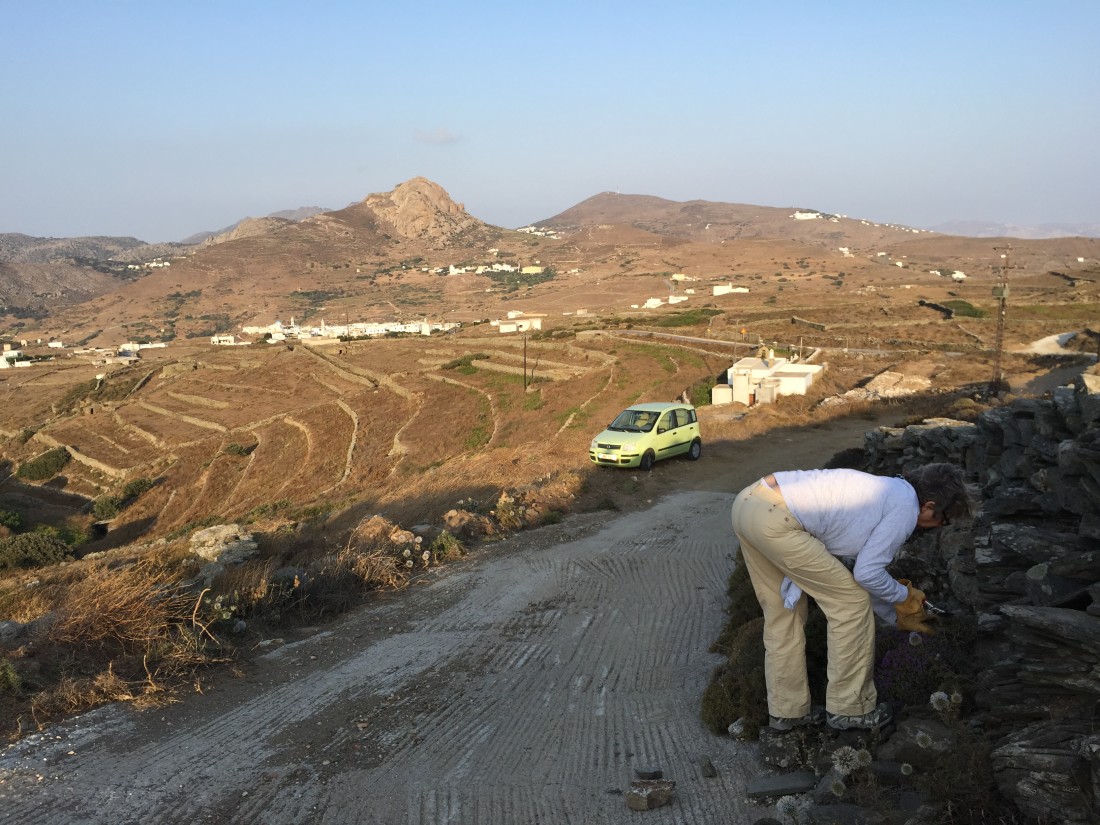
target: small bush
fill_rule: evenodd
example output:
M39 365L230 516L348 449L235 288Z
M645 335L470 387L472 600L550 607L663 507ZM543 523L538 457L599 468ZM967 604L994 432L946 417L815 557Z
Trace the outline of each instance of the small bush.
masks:
M36 532L17 535L4 539L0 539L0 570L23 568L26 569L43 567L59 563L71 558L71 547L58 537Z
M97 498L94 503L92 512L97 520L104 521L115 518L121 511L121 503L119 498L111 495L104 495Z
M23 690L23 679L12 663L5 659L0 659L0 695L7 694L17 696L21 695Z
M466 550L462 542L449 532L445 530L433 541L429 548L433 558L437 561L456 558L465 555Z
M22 464L16 474L19 478L32 481L40 481L50 479L62 470L71 459L71 455L65 447L56 447Z
M150 489L154 486L154 481L147 478L141 477L128 482L124 487L121 494L123 501L129 503Z
M942 305L952 310L956 316L979 318L986 317L986 312L976 307L964 300L957 300L944 301Z
M461 368L469 368L473 366L473 361L478 360L489 360L489 355L482 353L475 353L466 355L443 364L441 368L447 370L457 370Z
M146 478L138 478L127 483L118 495L103 495L95 500L92 511L95 517L100 520L108 520L118 516L121 511L132 504L140 495L154 486L154 482Z
M251 453L253 448L234 442L225 447L223 451L224 452L230 455L239 456L247 456Z
M698 407L709 405L711 402L711 392L717 382L712 376L695 383L689 388L688 393L689 400L692 405Z
M13 530L18 529L21 524L21 518L19 514L13 511L4 510L0 510L0 526L3 526Z

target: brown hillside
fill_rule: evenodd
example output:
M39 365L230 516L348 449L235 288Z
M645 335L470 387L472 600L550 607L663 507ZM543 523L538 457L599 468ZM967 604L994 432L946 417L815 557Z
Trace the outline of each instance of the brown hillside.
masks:
M246 223L228 238L71 310L61 309L43 321L9 319L9 334L116 345L131 339L180 340L239 330L242 325L293 319L305 325L351 321L405 321L422 317L466 322L501 317L513 309L565 319L578 313L628 314L648 300L693 291L692 307L707 301L722 309L753 311L755 299L730 296L711 302L712 286L736 281L765 297L772 291L822 292L825 305L852 308L849 317L832 317L835 322L862 322L860 303L892 302L892 293L905 304L958 297L986 303L1001 260L996 240L945 236L828 215L798 221L794 210L699 201L680 203L653 197L602 193L545 222L555 233L531 234L492 227L472 217L438 185L417 177L387 193L373 194L351 207L293 223L274 218ZM1011 278L1025 289L1029 279L1060 272L1067 284L1095 277L1100 239L1068 239L1013 242ZM452 268L494 264L550 266L556 275L542 283L499 280L472 272L446 274ZM963 270L971 280L959 287L929 270ZM777 315L806 306L777 294L772 298ZM698 280L674 285L669 278L680 272Z

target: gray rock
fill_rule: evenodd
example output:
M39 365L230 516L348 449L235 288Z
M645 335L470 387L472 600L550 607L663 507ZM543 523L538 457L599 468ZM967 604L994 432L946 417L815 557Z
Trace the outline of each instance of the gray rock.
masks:
M769 797L807 793L816 787L818 781L816 775L809 771L799 771L795 772L764 777L750 782L746 788L746 794L751 798Z
M718 776L718 772L711 759L704 755L700 760L700 767L701 775L705 778L714 778Z
M0 643L7 645L16 643L27 636L30 625L11 620L7 620L0 622Z
M1010 735L990 755L998 788L1025 813L1044 821L1056 821L1070 825L1095 823L1092 805L1098 794L1093 768L1086 754L1088 737L1082 732L1089 723L1084 720L1069 720L1060 722L1042 722L1030 725ZM1082 794L1082 781L1088 777L1089 788Z
M655 767L637 767L634 771L636 778L640 780L655 780L663 778L663 770Z
M258 554L258 543L254 541L251 534L246 532L237 524L218 525L197 531L191 537L189 544L191 552L208 561L226 564L238 564Z
M676 784L673 780L657 779L655 780L640 780L631 783L630 787L624 795L626 803L632 810L643 811L660 807L668 803L674 794Z
M876 755L880 759L903 763L908 763L916 767L934 767L942 755L954 749L957 742L957 734L938 720L909 718L898 723L896 732L878 751Z
M848 778L834 767L830 767L821 778L811 793L811 797L817 805L828 805L840 802L846 796Z
M1053 573L1054 562L1044 562L1026 570L1027 594L1033 604L1043 606L1062 606L1071 601L1084 595L1087 590L1088 582Z
M1021 626L1030 628L1056 640L1072 643L1095 655L1100 657L1100 620L1081 611L1050 607L1014 606L1003 606L1000 611L1010 622L1010 628Z

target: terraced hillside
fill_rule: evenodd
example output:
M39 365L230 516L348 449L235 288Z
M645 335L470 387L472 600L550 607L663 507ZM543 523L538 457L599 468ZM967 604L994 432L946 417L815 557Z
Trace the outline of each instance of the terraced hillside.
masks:
M315 514L353 506L386 512L399 519L434 520L458 498L480 496L562 470L587 470L587 440L620 409L638 399L672 399L712 371L705 357L689 349L607 338L528 341L470 335L427 339L390 339L313 346L260 344L245 348L182 347L172 356L162 349L151 362L121 369L99 378L84 368L55 372L19 371L20 383L5 382L6 456L16 466L51 448L64 447L72 458L61 473L44 484L72 495L72 518L90 520L76 512L97 497L115 493L134 479L148 479L153 486L111 522L111 533L130 540L170 535L212 521L247 520L270 514ZM19 483L23 495L38 488Z

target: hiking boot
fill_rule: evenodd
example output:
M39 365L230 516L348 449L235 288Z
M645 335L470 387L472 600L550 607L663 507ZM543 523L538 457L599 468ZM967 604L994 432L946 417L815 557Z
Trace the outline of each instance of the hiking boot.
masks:
M817 706L811 708L810 713L800 717L781 717L769 716L769 726L772 730L780 732L786 732L792 730L796 727L800 727L819 724L825 720L825 713L824 708Z
M871 711L861 715L848 716L830 713L828 714L827 723L831 728L839 730L857 729L868 730L876 730L892 720L893 714L891 706L885 702L879 704Z

